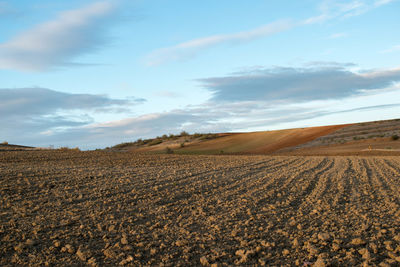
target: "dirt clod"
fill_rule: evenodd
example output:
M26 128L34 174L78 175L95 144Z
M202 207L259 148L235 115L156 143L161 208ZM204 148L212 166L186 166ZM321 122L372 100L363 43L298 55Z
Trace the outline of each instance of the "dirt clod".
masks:
M200 262L202 266L209 266L209 263L206 257L204 256L203 255L200 259Z
M319 257L315 263L314 262L313 267L325 267L326 265L325 260L321 257Z
M363 239L359 238L354 238L353 240L352 238L351 244L357 246L362 245L366 243Z
M86 261L87 258L86 253L82 252L79 248L76 253L76 254L81 261Z
M318 235L318 239L323 240L321 241L326 241L330 239L330 237L329 233L319 233Z

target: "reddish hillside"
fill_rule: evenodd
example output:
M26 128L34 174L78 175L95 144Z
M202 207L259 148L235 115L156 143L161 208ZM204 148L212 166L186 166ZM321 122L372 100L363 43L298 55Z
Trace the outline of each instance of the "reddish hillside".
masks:
M332 126L314 127L272 131L230 134L226 136L204 142L189 145L182 149L177 150L178 153L188 153L211 154L225 153L246 154L267 154L286 148L309 142L319 137L333 132L348 125L336 125Z
M122 150L116 146L114 151L125 151L155 153L163 153L192 154L278 154L301 155L329 155L352 154L354 155L370 153L386 154L393 155L400 148L400 141L395 141L391 139L394 136L400 135L400 120L386 120L381 121L329 126L312 127L270 131L239 133L204 134L190 135L188 134L171 138L157 139L149 139L149 143L130 145L131 144L124 145Z

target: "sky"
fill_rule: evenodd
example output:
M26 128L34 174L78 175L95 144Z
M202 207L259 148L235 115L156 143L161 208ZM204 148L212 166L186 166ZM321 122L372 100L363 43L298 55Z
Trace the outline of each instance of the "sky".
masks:
M169 133L176 134L184 130L191 133L263 131L281 129L339 124L400 118L400 0L302 0L197 1L165 0L76 0L0 1L0 142L43 147L79 147L83 149L94 149Z

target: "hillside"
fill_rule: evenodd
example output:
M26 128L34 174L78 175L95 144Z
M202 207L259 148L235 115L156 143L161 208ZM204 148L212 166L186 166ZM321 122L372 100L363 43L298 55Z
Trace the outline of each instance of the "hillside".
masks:
M297 155L383 155L400 155L400 141L396 140L395 136L400 136L400 120L387 120L383 121L378 121L363 123L358 123L344 127L330 134L317 138L313 141L278 151L282 154Z
M270 154L293 155L338 155L343 154L347 155L354 154L390 154L388 155L400 154L400 141L396 142L391 137L400 134L400 120L386 120L380 121L328 126L301 128L281 130L241 133L197 134L191 135L183 131L180 135L166 135L152 139L142 140L140 139L136 142L120 144L106 150L113 151L156 153L197 154Z
M28 150L32 150L36 149L36 148L28 146L23 146L19 145L9 144L6 142L0 144L0 151L19 151Z
M218 154L222 153L237 154L269 154L284 148L291 147L305 143L344 127L344 125L337 126L316 127L271 131L244 133L238 133L200 143L193 144L179 150L180 153L185 153Z

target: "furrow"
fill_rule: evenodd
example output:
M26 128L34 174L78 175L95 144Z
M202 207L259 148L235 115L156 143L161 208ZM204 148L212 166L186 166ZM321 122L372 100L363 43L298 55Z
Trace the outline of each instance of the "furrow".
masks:
M393 182L393 175L391 175L383 168L384 166L381 161L374 159L373 162L374 166L376 170L376 173L381 183L392 203L396 203L398 207L400 204L400 200L399 195L400 189L397 183Z
M350 159L346 159L346 164L341 176L337 176L335 180L334 180L337 185L338 190L338 194L334 197L333 202L333 207L336 209L341 209L343 205L345 205L348 201L348 197L350 193L351 188L350 181L350 177L353 173L352 168L352 163Z
M308 182L300 187L302 189L300 194L294 197L294 198L289 204L290 207L295 210L300 207L304 206L308 206L307 197L312 194L313 190L315 190L316 186L319 182L322 174L332 169L334 165L335 161L331 158L325 157L316 167L311 169L305 173L305 181Z

